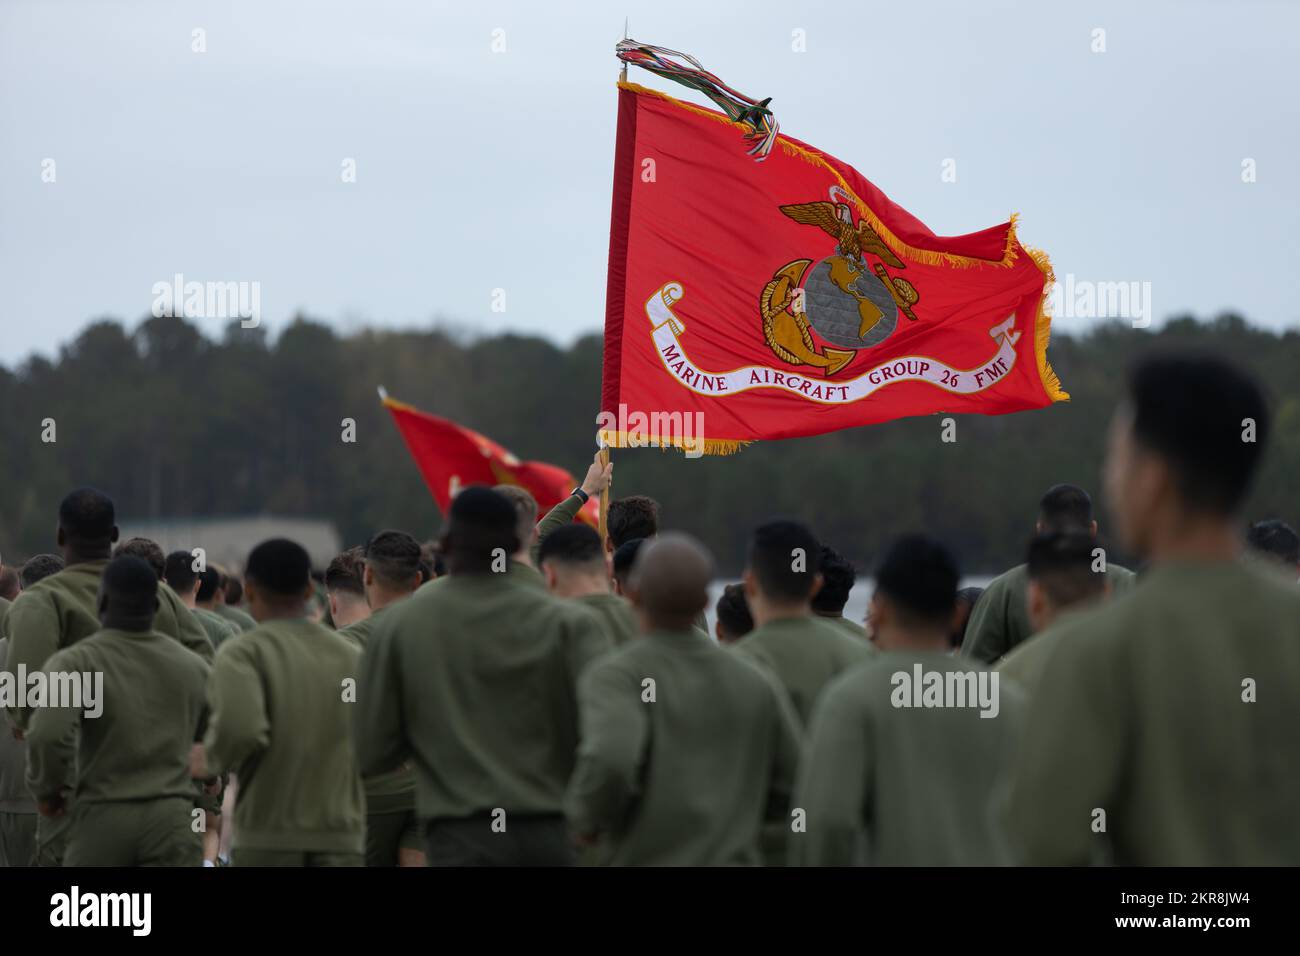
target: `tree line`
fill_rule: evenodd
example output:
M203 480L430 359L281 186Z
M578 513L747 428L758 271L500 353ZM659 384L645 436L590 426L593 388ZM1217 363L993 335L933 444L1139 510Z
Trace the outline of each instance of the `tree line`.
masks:
M600 392L602 339L587 335L565 349L542 338L510 334L475 337L447 327L340 335L327 325L299 316L276 337L233 323L215 340L182 318L148 318L131 329L115 319L92 322L52 360L36 356L12 368L0 367L0 552L8 560L53 549L57 504L66 490L89 483L113 495L123 520L274 513L332 519L347 543L361 543L376 529L396 526L424 538L436 534L441 518L375 390L382 383L394 397L481 431L525 459L552 460L580 477L591 457ZM1249 507L1250 516L1298 519L1294 477L1300 467L1300 394L1293 383L1300 364L1300 332L1270 333L1230 314L1206 322L1183 316L1150 331L1110 322L1081 335L1054 334L1049 356L1073 401L1010 416L957 416L956 442L942 443L939 417L921 417L802 439L753 444L735 456L687 459L677 451L615 450L615 495L646 493L662 502L665 525L691 531L712 548L724 573L739 570L749 529L769 515L798 516L865 570L892 535L923 528L950 543L968 573L993 573L1019 561L1042 490L1059 480L1081 484L1098 498L1106 426L1132 361L1147 350L1188 347L1214 351L1255 371L1273 394L1275 414L1270 453ZM344 418L355 420L356 442L341 440Z

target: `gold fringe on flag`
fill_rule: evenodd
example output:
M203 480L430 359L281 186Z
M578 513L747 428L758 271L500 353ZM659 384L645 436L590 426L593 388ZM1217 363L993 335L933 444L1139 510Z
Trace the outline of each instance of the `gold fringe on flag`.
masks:
M647 447L656 447L662 451L672 448L685 452L700 450L703 455L730 455L735 454L754 442L749 440L710 439L695 438L687 441L679 437L674 437L664 441L660 439L651 440L639 434L630 437L628 433L609 430L601 430L598 437L612 448ZM631 445L630 438L635 438L636 446Z
M1069 394L1064 391L1060 381L1047 359L1047 351L1051 334L1051 316L1048 311L1048 297L1047 288L1055 283L1054 271L1047 253L1040 249L1026 248L1027 253L1044 276L1044 290L1040 298L1035 320L1035 350L1038 369L1044 389L1053 402L1070 400Z

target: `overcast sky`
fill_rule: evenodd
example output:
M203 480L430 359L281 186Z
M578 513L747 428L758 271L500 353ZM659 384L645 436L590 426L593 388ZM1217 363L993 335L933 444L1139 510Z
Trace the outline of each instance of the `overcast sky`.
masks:
M299 310L348 331L368 323L415 327L439 318L484 332L517 329L566 341L602 326L617 74L612 48L629 16L632 37L692 53L733 87L771 102L784 131L842 158L942 235L972 232L1021 213L1021 240L1050 252L1059 278L1150 281L1156 317L1187 310L1206 317L1230 307L1269 327L1297 327L1300 206L1300 2L716 2L661 0L620 3L218 0L0 0L0 361L11 365L34 351L51 355L91 319L108 315L135 323L150 312L154 284L181 272L187 280L259 282L263 323L274 332ZM632 79L689 97L689 92L634 69ZM493 289L505 289L505 313L492 311ZM341 181L347 159L356 160L356 182ZM946 159L955 159L956 182L942 181ZM806 53L792 50L795 30L805 31ZM1255 182L1243 182L1244 160L1253 160ZM1089 320L1061 318L1059 328L1081 328ZM491 50L499 28L506 52ZM198 29L207 51L193 52ZM214 334L222 320L199 322Z

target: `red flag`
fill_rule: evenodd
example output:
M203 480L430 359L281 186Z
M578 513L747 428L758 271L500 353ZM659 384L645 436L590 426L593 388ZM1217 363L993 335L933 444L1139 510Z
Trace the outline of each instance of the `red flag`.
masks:
M521 461L503 447L477 432L385 396L382 402L390 412L409 450L443 514L447 514L452 499L460 488L475 484L487 485L510 484L521 486L532 494L543 514L568 496L577 483L569 472L557 466L542 462ZM598 502L593 497L578 514L579 519L595 527L598 520Z
M939 237L851 167L795 139L779 134L765 107L726 88L711 73L665 67L658 72L705 91L744 123L636 85L620 82L606 318L601 430L610 445L673 445L706 453L730 453L751 440L803 436L935 412L1005 414L1068 399L1045 357L1051 323L1044 310L1044 291L1053 278L1046 255L1020 246L1013 221L965 236Z

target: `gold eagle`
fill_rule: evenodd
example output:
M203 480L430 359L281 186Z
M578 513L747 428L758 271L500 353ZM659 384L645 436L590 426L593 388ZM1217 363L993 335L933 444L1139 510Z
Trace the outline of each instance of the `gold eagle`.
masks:
M865 251L874 254L887 264L897 268L905 268L904 264L883 241L865 220L861 220L855 230L852 221L852 214L847 204L828 201L815 201L806 203L783 205L779 207L784 214L798 223L817 226L836 240L840 253L852 261L857 261Z

